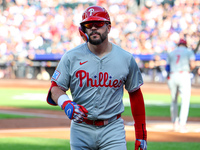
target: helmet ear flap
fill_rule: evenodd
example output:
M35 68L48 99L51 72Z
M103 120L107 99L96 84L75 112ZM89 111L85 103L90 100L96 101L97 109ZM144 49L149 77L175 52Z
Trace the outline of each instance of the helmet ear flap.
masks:
M86 34L82 26L79 27L79 32L84 41L87 42L89 41L89 36L88 38L87 32Z

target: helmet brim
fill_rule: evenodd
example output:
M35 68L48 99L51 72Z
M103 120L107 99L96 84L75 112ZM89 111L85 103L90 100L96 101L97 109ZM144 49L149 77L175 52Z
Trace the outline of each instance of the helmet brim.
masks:
M90 17L83 20L80 24L87 23L85 22L98 21L106 21L110 23L110 20L104 19L106 18L101 17L93 16L95 17Z

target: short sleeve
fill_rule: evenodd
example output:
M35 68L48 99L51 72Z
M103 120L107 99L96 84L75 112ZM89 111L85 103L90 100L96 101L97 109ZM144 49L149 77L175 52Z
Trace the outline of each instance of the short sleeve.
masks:
M51 81L55 81L60 88L63 88L64 91L67 91L69 89L70 73L70 60L68 58L66 53L65 53L58 64L58 65L52 76Z
M141 73L137 64L133 56L130 60L129 71L126 82L125 83L125 89L129 92L133 92L140 88L140 87L143 83L143 81Z

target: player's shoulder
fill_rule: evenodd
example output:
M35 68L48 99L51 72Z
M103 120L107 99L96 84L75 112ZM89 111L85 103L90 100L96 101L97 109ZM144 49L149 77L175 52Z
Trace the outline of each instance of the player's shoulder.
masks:
M185 47L180 47L178 46L174 48L169 54L174 55L178 53L182 53L186 50Z
M190 53L194 53L194 51L192 49L188 48L187 47L187 51Z
M189 53L193 53L193 50L189 48L182 46L183 47L179 47L180 51L187 54Z
M113 43L112 42L113 50L119 55L129 57L133 57L133 55L129 52L125 50L121 47Z

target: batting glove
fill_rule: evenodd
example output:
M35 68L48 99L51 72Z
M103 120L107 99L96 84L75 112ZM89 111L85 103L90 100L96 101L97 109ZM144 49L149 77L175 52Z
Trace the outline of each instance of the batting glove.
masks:
M147 142L145 140L137 139L136 138L135 145L135 150L143 150L147 150ZM139 149L139 148L140 148L141 149Z
M88 112L85 107L82 106L77 104L77 103L70 101L65 101L62 106L62 108L65 112L65 113L68 117L69 119L74 121L75 122L79 123L83 122L83 119L87 117L87 114Z

